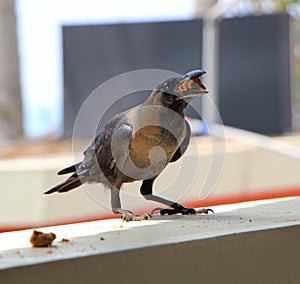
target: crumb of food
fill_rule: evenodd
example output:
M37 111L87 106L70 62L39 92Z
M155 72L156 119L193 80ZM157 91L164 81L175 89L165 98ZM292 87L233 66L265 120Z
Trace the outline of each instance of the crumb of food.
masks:
M53 241L56 237L57 236L53 233L42 233L44 232L34 230L33 233L30 238L30 241L33 247L47 247L51 246L51 245Z
M71 242L69 239L63 238L59 241L62 243L67 243Z
M252 219L249 219L249 222L252 222Z
M123 225L120 225L120 228L124 228Z
M104 237L100 237L100 238L98 239L102 241L106 239Z
M46 252L48 253L46 254L50 254L54 253L50 250Z

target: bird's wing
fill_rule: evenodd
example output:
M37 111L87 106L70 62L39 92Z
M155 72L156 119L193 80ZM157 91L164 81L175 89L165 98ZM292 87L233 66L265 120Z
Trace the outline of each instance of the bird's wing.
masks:
M186 131L186 135L179 147L174 154L170 162L174 162L178 160L185 152L189 144L191 132L191 129L189 124L185 119Z
M82 177L82 176L91 177L97 177L99 174L99 168L96 157L101 152L103 141L105 136L107 136L107 130L105 129L101 129L103 130L99 131L91 145L83 152L84 157L82 162L78 163L76 169L77 174ZM97 181L97 179L94 180Z
M129 154L129 146L133 128L128 120L122 115L118 115L108 122L102 130L98 132L93 142L84 152L84 158L77 169L77 174L81 176L88 176L92 178L96 181L102 182L102 173L106 176L111 174L108 172L113 172L116 170L115 165L121 170L124 165Z
M113 132L111 136L111 161L110 168L112 169L116 166L121 172L123 168L124 169L125 164L127 159L128 159L130 150L130 143L132 136L133 132L133 128L129 121L128 120L124 118L115 127Z

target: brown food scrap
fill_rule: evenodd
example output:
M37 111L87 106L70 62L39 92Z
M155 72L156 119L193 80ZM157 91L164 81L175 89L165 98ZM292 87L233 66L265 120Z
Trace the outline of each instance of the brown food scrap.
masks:
M69 239L63 238L59 241L62 243L67 243L71 242Z
M100 238L98 239L102 241L106 239L104 237L100 237Z
M56 237L57 236L53 233L42 233L44 232L34 230L32 235L31 236L30 241L33 247L47 247L51 246L51 245L53 241Z

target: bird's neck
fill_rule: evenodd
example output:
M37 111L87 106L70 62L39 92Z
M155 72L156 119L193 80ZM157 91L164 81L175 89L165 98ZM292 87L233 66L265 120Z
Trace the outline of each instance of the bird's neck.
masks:
M165 106L163 101L162 100L161 96L159 91L155 90L154 90L146 100L144 101L143 106L149 106L153 105L158 106Z
M187 105L187 104L188 103L183 100L178 100L171 103L171 104L166 102L163 98L163 96L159 94L159 91L154 90L151 94L145 101L143 104L143 106L148 106L165 107L174 111L182 117L184 117L184 111Z

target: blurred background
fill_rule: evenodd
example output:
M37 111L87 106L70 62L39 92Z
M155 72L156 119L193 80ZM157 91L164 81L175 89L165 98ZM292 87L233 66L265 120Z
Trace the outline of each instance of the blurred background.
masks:
M177 0L153 0L149 2L134 0L113 0L109 1L95 0L0 0L0 144L1 195L8 197L2 206L8 210L12 204L21 206L30 196L36 198L38 204L46 187L57 181L49 177L70 160L72 146L70 141L76 116L83 102L93 90L106 81L120 74L138 69L163 69L182 73L202 67L207 72L205 83L213 96L213 100L219 111L224 125L270 137L292 137L292 145L298 145L297 134L300 130L300 0ZM20 192L13 193L8 187L12 187L9 172L15 170L15 165L19 165L16 175L21 181L24 170L36 172L43 167L45 175L29 178L36 181L36 191L28 195L27 186L23 183L24 190L17 202L15 196ZM60 222L58 217L47 220L43 205L35 205L40 209L25 220L21 209L14 220L4 219L7 227L14 222L16 228L21 224ZM201 112L205 112L209 123L219 122L213 110L203 101L199 101L193 106ZM143 101L146 94L130 97L128 101L118 104L113 114ZM297 194L300 184L296 174L292 177L283 177L289 189L297 187ZM200 125L197 121L192 125L195 133L202 134ZM84 217L70 215L66 220L90 218L94 213ZM62 156L56 161L51 155L69 153L67 158ZM187 114L194 119L201 118L190 109ZM240 184L232 188L239 188L240 192L251 185ZM272 189L273 185L266 184L255 187ZM81 137L86 138L87 129L82 129ZM31 158L39 156L43 159L42 163ZM296 170L299 165L295 163L289 172ZM280 157L276 161L279 167L282 162ZM26 156L32 160L17 160ZM43 217L32 218L39 214Z
M94 0L80 1L59 0L49 1L25 0L2 0L0 6L1 26L0 121L1 128L0 139L2 145L21 139L34 139L48 136L60 138L69 133L78 105L69 105L70 95L79 104L100 84L116 75L136 69L147 68L165 69L183 73L190 69L202 66L202 19L206 11L218 2L223 4L218 21L219 29L219 44L218 81L221 100L221 114L225 123L271 134L299 131L299 89L300 76L299 65L300 49L299 45L300 27L298 19L300 11L300 5L297 1L273 0L257 1L253 0L235 1L226 0L214 1L205 0L171 1L154 1L150 4L137 1L98 1ZM261 122L261 128L249 125L247 114L243 110L243 101L248 95L240 95L242 91L252 93L248 107L257 106L257 99L269 105L270 120L274 119L274 125ZM229 110L232 101L241 106L242 110ZM245 122L237 125L234 116ZM268 118L268 109L263 107L263 110Z

